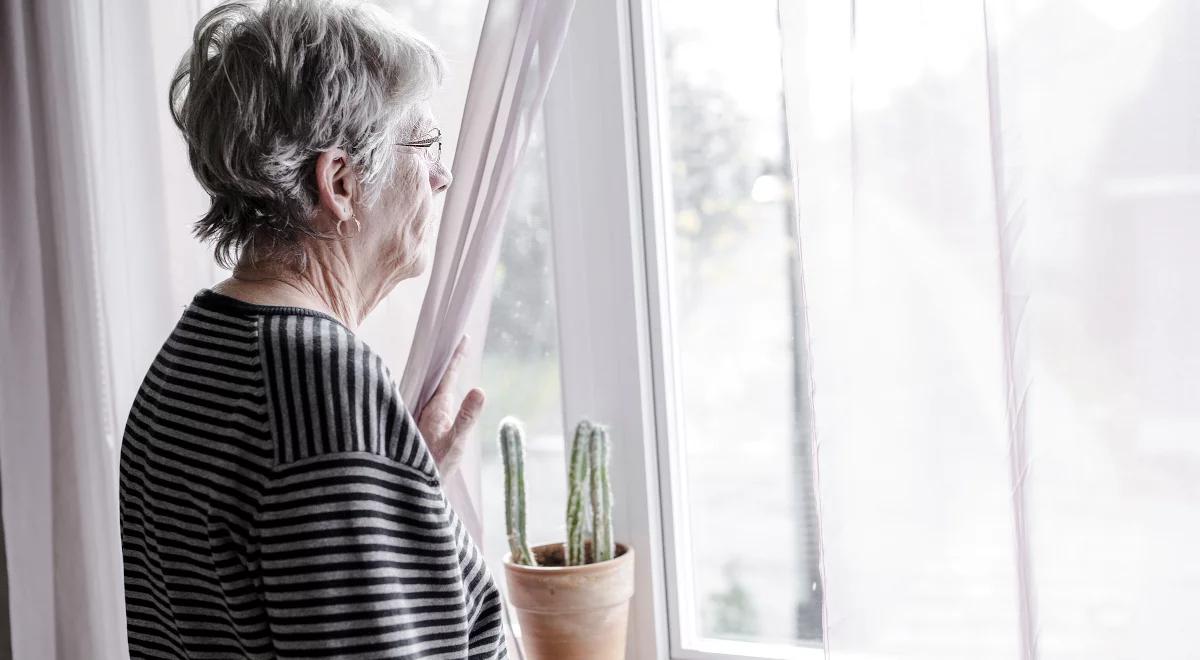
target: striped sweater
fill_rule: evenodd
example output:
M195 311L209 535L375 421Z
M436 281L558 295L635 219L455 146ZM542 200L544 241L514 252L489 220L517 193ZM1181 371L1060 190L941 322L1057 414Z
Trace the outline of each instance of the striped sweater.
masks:
M376 354L332 317L307 309L254 305L205 290L196 295L150 367L130 411L120 454L120 507L129 645L132 658L401 658L505 659L499 594L481 555L442 493L438 471L391 374Z

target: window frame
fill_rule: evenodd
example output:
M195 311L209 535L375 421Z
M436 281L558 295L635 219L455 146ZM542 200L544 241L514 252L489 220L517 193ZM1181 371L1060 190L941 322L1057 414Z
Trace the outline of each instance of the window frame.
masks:
M669 295L671 191L662 171L665 128L657 103L662 94L657 72L656 7L654 0L579 0L543 107L558 325L564 429L586 416L608 424L613 428L614 524L617 541L631 543L637 553L636 588L631 607L627 657L681 660L749 660L759 658L824 660L824 647L703 639L679 609L692 600L689 548L676 539L687 536L687 519L681 506L687 499L676 414L677 375L671 341L671 300ZM604 278L595 276L593 263L604 265Z
M627 658L670 658L667 628L666 595L658 468L656 412L642 233L642 200L628 7L624 0L577 0L570 27L543 105L556 303L558 308L559 349L564 429L572 428L584 416L611 426L615 541L630 544L636 552L635 587L629 619ZM596 277L596 264L603 264L604 277Z

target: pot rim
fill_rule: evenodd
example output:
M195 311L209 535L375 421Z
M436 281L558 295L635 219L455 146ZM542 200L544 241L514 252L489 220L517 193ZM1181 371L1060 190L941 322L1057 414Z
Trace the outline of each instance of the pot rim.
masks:
M615 542L614 546L619 550L624 550L612 559L601 562L570 566L531 566L520 564L516 564L511 561L511 551L505 553L502 559L505 569L532 574L543 574L569 572L589 572L605 570L616 566L620 563L633 561L634 555L634 548L626 543ZM551 546L562 546L566 542L551 542L532 546L531 550Z

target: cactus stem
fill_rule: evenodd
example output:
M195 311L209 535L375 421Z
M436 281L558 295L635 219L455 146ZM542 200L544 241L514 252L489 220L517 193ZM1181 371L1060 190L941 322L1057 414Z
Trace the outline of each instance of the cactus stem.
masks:
M536 565L536 560L528 545L526 537L526 520L524 466L524 431L519 421L513 417L506 417L500 424L499 441L504 468L506 515L506 532L513 563L532 566Z
M593 523L592 528L592 543L594 562L600 562L612 559L614 554L612 527L612 495L609 477L610 448L607 428L597 425L592 431L590 441L590 474Z
M567 528L566 565L570 566L583 565L586 560L584 549L584 528L586 524L585 507L585 484L589 474L588 465L588 447L593 427L589 421L583 419L577 427L570 454L568 474Z

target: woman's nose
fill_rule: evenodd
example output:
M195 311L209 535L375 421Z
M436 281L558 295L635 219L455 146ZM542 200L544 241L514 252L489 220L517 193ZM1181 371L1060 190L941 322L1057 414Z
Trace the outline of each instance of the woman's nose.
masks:
M430 169L430 183L434 192L444 192L449 186L452 181L452 176L447 166L441 163L437 163L434 167Z

